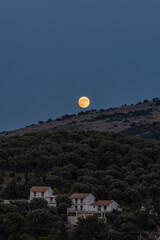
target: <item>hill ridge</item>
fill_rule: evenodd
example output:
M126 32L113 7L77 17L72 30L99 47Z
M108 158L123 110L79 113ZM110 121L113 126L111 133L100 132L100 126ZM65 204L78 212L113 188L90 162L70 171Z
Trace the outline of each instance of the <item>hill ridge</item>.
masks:
M135 129L136 126L143 128L143 125L146 130L146 132L143 131L143 137L147 136L148 131L148 136L153 135L153 126L159 133L160 125L160 98L155 98L151 101L145 100L134 105L132 104L128 106L126 104L116 108L103 109L97 110L93 109L89 111L84 112L80 112L76 115L75 113L70 115L66 114L60 118L53 120L49 118L46 122L40 120L38 124L33 124L16 130L4 132L1 133L0 136L5 136L22 135L28 133L37 132L54 131L65 130L69 131L82 130L110 131L115 132L121 132L132 135L141 136L141 131L137 131L137 128ZM149 125L151 125L151 133L149 130Z

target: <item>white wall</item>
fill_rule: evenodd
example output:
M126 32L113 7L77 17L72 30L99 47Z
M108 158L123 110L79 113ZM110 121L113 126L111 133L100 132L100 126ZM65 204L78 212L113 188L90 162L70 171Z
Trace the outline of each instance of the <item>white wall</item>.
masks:
M90 205L92 203L95 201L95 197L91 194L86 198L86 209L84 210L89 211Z
M34 192L30 191L30 200L34 199L33 198L33 193Z
M49 206L53 206L56 207L56 203L55 196L53 197L52 195L53 200L52 198L52 202L50 198L52 197L47 197L45 200L48 202Z
M98 205L94 205L93 207L93 205L89 206L89 211L99 211L110 212L114 209L117 209L118 205L114 200L111 204L106 207L106 209L104 209L104 206L101 206L100 211L98 208L100 207Z
M118 205L114 200L111 205L111 212L113 209L117 209L118 207Z
M31 198L30 196L31 199L36 198L46 198L48 195L48 190L44 192L38 191L34 191L36 192L36 196L34 193L35 192L30 192L30 194ZM44 193L44 197L43 194L42 193Z
M46 199L48 197L53 197L52 193L53 193L52 189L50 187L49 189L44 192L43 191L44 195L43 197L42 191L35 191L36 193L36 195L34 195L34 191L30 191L30 200L32 200L34 198L42 198Z
M49 188L47 192L48 196L47 194L47 197L52 197L53 196L53 192L51 188Z
M76 204L75 199L72 199L72 209L76 210L75 209L75 206L77 206L77 210L80 210L80 207L83 206L83 211L88 211L89 209L89 205L93 202L95 201L95 197L91 194L85 198L83 198L83 202L81 204L81 198L77 198L77 202Z

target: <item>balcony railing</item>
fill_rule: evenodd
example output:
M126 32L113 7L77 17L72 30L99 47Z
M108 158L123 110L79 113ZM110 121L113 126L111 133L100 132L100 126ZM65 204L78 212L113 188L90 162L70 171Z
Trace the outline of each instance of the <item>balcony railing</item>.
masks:
M84 208L83 210L72 208L67 208L67 211L70 212L70 211L73 212L82 211L86 211Z
M85 205L87 203L85 202L81 202L77 201L79 202L73 202L74 205Z

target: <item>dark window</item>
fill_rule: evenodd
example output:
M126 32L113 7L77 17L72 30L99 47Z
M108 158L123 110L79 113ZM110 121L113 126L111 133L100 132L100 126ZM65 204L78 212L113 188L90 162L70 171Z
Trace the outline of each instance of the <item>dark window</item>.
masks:
M83 199L81 199L81 203L83 203Z
M77 203L77 198L75 198L75 203Z
M75 205L75 210L77 210L77 205Z
M80 206L80 210L83 211L83 206Z
M98 211L101 211L101 206L98 206Z
M34 192L34 196L36 196L36 192Z
M53 200L53 198L50 198L51 203Z
M41 196L43 197L44 196L44 192L41 192Z
M106 206L104 206L104 210L106 210Z

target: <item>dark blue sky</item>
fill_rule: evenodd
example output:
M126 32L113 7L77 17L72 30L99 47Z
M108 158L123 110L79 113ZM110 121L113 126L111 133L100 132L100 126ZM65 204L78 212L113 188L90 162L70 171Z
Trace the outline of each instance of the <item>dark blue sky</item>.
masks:
M92 100L89 109L98 109L119 106L126 103L127 104L136 103L145 99L151 99L155 97L160 97L160 0L47 0L0 0L0 81L1 85L0 104L0 131L15 129L50 118L54 119L62 115L76 113L82 110L77 106L77 101L80 96L86 95Z

